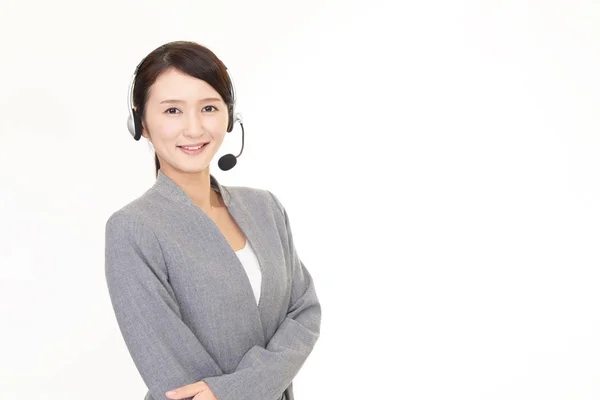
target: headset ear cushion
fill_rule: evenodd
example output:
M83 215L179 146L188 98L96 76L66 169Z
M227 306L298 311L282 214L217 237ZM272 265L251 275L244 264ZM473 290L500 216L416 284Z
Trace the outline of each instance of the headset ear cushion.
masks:
M141 119L138 113L137 113L134 109L133 114L135 133L134 139L137 141L141 138L143 128Z

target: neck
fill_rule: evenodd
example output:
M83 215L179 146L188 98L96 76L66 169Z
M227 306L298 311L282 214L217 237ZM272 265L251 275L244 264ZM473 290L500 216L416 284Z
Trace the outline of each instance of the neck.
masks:
M214 208L220 206L220 202L218 194L211 188L210 181L210 171L208 167L200 172L188 173L174 170L170 168L165 169L161 168L162 173L164 174L180 187L193 202L197 206L210 215L213 209Z

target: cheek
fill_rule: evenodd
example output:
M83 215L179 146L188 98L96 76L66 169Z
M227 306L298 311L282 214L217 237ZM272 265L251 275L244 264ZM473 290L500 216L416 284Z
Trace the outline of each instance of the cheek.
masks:
M205 123L206 129L217 139L223 139L226 133L227 127L227 115L224 116L220 115L212 118L207 119Z
M153 122L150 126L150 132L154 141L159 141L166 142L171 141L177 138L182 129L181 124L174 119L158 119Z

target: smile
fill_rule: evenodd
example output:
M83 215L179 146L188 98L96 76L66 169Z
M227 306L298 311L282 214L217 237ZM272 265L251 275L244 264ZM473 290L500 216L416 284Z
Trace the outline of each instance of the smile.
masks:
M185 153L189 155L195 155L201 153L208 143L207 141L207 143L197 144L198 145L182 146L178 146L178 148L182 150Z

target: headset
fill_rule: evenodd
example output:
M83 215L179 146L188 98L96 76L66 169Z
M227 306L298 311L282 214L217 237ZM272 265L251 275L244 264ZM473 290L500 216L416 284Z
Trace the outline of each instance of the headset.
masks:
M236 122L239 122L242 132L242 147L240 153L236 156L232 154L227 154L221 157L218 162L219 169L226 171L232 168L236 165L238 157L242 154L244 146L244 135L245 137L244 127L241 114L235 112L235 87L234 90L234 103L228 106L228 120L227 133L231 132ZM127 124L128 130L136 142L141 138L142 132L142 123L140 115L133 107L133 94L135 79L139 69L144 60L137 66L129 84L128 95L128 104L127 102L129 113ZM229 78L233 85L230 74L227 72Z

